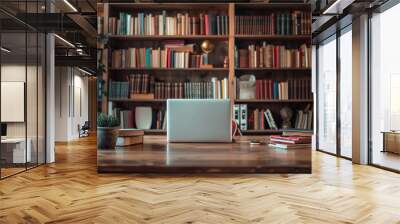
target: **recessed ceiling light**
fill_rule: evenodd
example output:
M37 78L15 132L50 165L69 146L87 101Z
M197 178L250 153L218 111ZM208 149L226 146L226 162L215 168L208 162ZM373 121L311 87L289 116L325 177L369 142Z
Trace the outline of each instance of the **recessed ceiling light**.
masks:
M10 53L12 51L4 47L1 47L0 50L6 52L6 53Z
M79 70L84 73L90 76L94 75L93 74L83 69L78 67L78 71Z
M78 10L67 0L63 0L65 4L67 4L74 12L78 12Z
M53 35L63 42L73 48L75 48L75 44L74 46L73 44L62 37L56 34Z

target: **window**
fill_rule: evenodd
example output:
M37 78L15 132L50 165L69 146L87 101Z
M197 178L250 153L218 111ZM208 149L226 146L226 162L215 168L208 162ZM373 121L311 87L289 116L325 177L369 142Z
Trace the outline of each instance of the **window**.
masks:
M345 157L352 158L352 34L351 25L342 31L340 38L340 154Z
M374 15L371 20L371 61L371 95L370 100L371 108L370 112L371 124L371 131L372 151L371 155L373 164L386 167L393 169L400 170L400 155L392 152L395 151L384 146L384 136L383 132L389 132L393 130L400 130L400 105L399 101L400 89L400 67L399 58L400 46L398 42L400 38L400 31L396 28L400 19L400 4L399 4L379 14ZM397 141L395 148L399 148L399 141Z
M319 46L318 51L318 123L318 143L317 148L320 150L332 153L336 153L337 142L336 139L337 134L336 121L336 81L336 36L333 36Z

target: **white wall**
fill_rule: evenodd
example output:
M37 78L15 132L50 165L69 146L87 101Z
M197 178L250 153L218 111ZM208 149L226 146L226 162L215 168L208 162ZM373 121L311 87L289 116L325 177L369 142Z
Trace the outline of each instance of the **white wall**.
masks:
M69 67L56 67L56 76L55 107L55 124L56 128L55 137L55 141L70 141L79 137L78 129L78 125L83 125L88 119L88 78L82 75L85 75L75 68Z

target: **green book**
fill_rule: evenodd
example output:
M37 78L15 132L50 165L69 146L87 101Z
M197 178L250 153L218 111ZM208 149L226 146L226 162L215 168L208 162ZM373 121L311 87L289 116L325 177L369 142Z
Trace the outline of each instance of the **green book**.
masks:
M151 48L146 48L145 55L145 62L146 68L150 68L152 67L151 64Z

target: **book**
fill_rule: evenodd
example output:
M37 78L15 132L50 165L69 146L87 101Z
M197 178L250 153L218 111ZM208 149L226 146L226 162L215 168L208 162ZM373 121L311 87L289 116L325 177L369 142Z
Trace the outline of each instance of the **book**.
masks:
M295 144L291 145L285 144L274 143L270 143L267 145L274 148L285 149L298 149L311 148L311 144Z
M130 128L122 128L118 130L117 136L123 137L130 136L143 136L144 134L144 130L140 129Z
M118 136L116 142L116 146L123 147L138 144L142 144L143 142L143 136L125 136L127 137Z
M275 135L271 135L270 137L270 141L274 143L294 144L310 144L311 142L311 136L291 136Z

